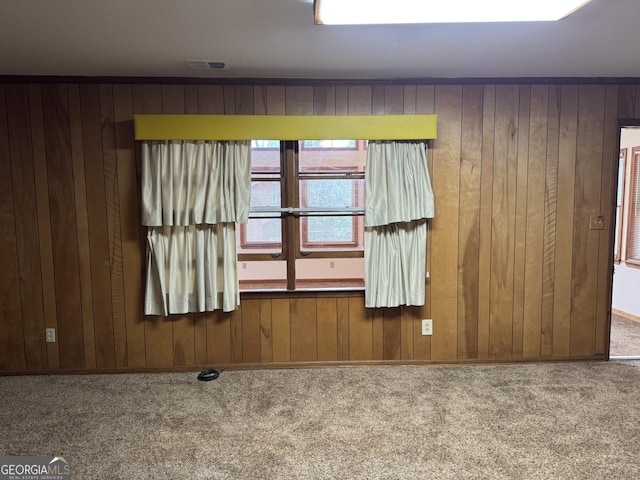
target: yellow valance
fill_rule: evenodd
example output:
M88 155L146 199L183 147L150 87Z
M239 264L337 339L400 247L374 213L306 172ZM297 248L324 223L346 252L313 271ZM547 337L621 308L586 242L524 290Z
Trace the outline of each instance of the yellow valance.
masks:
M437 114L417 115L166 115L134 115L135 140L320 140L324 139L387 140L427 140L437 138Z

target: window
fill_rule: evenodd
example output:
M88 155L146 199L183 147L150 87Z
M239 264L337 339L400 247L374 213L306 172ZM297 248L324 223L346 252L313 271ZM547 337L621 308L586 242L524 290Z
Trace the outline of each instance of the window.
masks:
M629 198L627 233L627 239L625 259L627 263L634 264L640 266L640 147L633 147L631 161L631 171L628 200Z
M252 141L252 188L251 211L249 222L238 229L238 253L240 286L242 290L265 289L349 288L364 286L363 240L364 236L364 174L366 155L366 142L358 140L315 140L311 141Z
M620 263L622 256L622 234L623 228L622 221L623 207L625 195L626 160L627 154L627 148L620 149L618 169L618 179L616 207L616 229L614 242L614 260L616 264Z

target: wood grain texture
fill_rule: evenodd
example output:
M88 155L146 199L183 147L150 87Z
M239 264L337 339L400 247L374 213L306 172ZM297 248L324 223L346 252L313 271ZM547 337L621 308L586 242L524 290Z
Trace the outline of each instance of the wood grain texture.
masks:
M581 85L579 89L578 110L577 153L575 173L574 222L573 241L571 331L570 352L572 356L593 354L595 335L596 317L597 278L599 231L589 229L589 217L599 214L601 180L597 172L601 173L605 103L605 95L606 91L604 86Z
M8 262L5 307L0 323L0 371L133 369L148 368L174 369L247 363L264 365L302 362L419 361L467 361L582 358L606 350L609 298L610 215L617 118L640 116L638 85L482 84L417 85L410 82L387 84L223 84L42 84L0 83L0 165L3 169L3 218L15 227L4 232L2 262ZM140 148L133 139L133 113L341 114L438 113L439 139L429 142L428 162L436 197L436 218L428 224L425 306L393 309L364 309L362 293L242 295L241 308L233 313L216 312L159 318L142 316L147 231L139 225ZM588 218L603 213L607 222L605 231L588 230ZM58 344L44 344L44 327L58 328ZM421 336L422 318L434 319L434 336ZM19 343L7 344L8 335Z
M42 106L42 96L40 86L35 84L28 84L29 103L32 138L31 136L34 165L34 181L36 189L36 200L38 219L38 234L42 279L45 328L57 328L56 290L54 275L53 250L51 232L51 222L48 189L48 181L46 165L46 155ZM49 343L46 347L47 351L47 368L52 369L60 369L60 361L58 344Z
M313 361L317 360L317 301L313 298L295 298L290 300L290 325L291 361Z
M478 310L478 359L489 359L490 310L491 306L490 296L491 290L491 261L493 185L494 156L496 87L491 85L484 85L483 121L483 134L481 175L480 223L479 259Z
M77 238L72 158L70 140L67 89L65 85L49 84L42 86L43 119L47 160L47 170L52 242L55 277L58 323L58 338L61 368L84 368L84 339L83 335Z
M260 316L261 312L259 299L252 299L243 301L242 310L242 352L243 350L242 361L245 363L261 363L261 339Z
M9 151L5 149L3 158L11 163L11 178L13 194L13 208L15 215L21 221L15 222L15 237L19 274L19 289L21 306L25 356L25 368L47 368L47 355L44 336L45 328L43 299L42 276L38 238L38 222L34 164L32 148L28 89L26 85L10 84L6 86L6 116L0 112L0 119L11 119L7 126ZM0 101L5 99L0 93Z
M24 328L23 324L20 298L19 277L16 238L16 220L14 211L9 139L4 88L0 88L0 221L3 227L0 236L0 267L2 271L2 276L0 282L0 316L3 320L3 328L0 334L0 370L14 371L24 370L26 365L23 332Z
M82 124L82 115L80 103L80 93L78 85L70 85L68 89L71 145L73 163L74 193L76 209L79 269L81 288L81 298L84 340L85 362L86 368L96 368L95 340L95 321L93 313L92 283L91 274L91 258L85 170L83 153Z
M528 214L527 206L528 182L529 145L531 121L531 86L521 86L520 91L518 142L518 156L517 161L515 239L514 266L513 332L513 359L523 359L524 339L524 312L526 261L526 233Z
M559 130L559 141L558 192L556 218L555 268L553 322L553 348L552 355L557 356L568 356L570 351L570 324L572 304L572 271L573 229L575 172L577 151L578 97L578 86L563 86L561 90L561 96Z
M100 85L100 104L102 131L102 142L104 173L105 196L107 211L108 244L109 256L109 267L111 286L111 297L113 316L113 323L115 350L115 367L124 367L127 363L127 348L124 287L121 222L119 205L120 201L118 179L114 117L114 107L113 90L111 85Z
M501 85L496 87L494 164L491 251L491 275L489 356L495 359L507 359L512 357L513 337L513 284L515 237L515 214L518 124L519 86Z
M549 100L549 86L534 85L531 89L530 122L527 185L527 216L526 225L524 303L523 334L523 357L528 358L540 356L542 281L542 271L543 265L540 256L543 251L544 229L545 163L546 165Z
M99 86L93 85L82 85L80 89L82 139L86 192L86 200L89 223L88 235L91 254L90 262L91 282L85 286L92 290L96 367L115 367L115 341L114 332L109 249L109 237L107 217L107 208L102 141Z
M553 349L553 314L555 267L555 244L557 220L558 172L559 136L559 88L552 85L549 89L549 103L547 133L547 146L545 172L543 252L542 253L542 294L541 317L540 356L545 357L551 357Z
M460 199L460 154L462 106L462 88L458 86L437 86L435 90L435 108L439 113L439 134L433 156L432 181L434 196L437 200L437 213L432 221L432 252L439 252L431 257L431 311L433 319L433 333L431 341L431 359L453 359L457 357L458 289L458 235Z
M479 265L478 261L480 225L480 187L482 140L482 120L483 86L464 86L463 93L460 175L460 209L458 231L459 238L458 251L458 267L457 324L458 358L472 359L478 356L478 299Z
M337 316L337 298L317 298L317 359L320 361L334 361L338 360L338 339Z
M136 164L134 140L132 132L133 108L132 90L130 85L113 85L116 152L118 179L118 203L121 233L121 239L126 327L127 363L129 367L143 367L145 363L145 336L142 310L143 262L145 251L141 250L140 225L139 220L141 211Z

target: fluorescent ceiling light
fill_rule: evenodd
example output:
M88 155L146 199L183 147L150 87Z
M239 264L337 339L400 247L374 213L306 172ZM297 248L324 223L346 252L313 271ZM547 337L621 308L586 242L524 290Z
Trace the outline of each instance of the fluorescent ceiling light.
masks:
M591 0L314 0L315 23L331 25L425 23L510 22L539 21L553 21L562 19L589 2Z

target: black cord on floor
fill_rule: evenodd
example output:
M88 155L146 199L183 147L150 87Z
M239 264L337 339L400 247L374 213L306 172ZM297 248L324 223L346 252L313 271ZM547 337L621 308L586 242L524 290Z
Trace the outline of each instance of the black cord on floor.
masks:
M205 369L200 372L196 378L200 381L211 381L217 379L219 376L224 370L224 369L219 370L211 369Z

